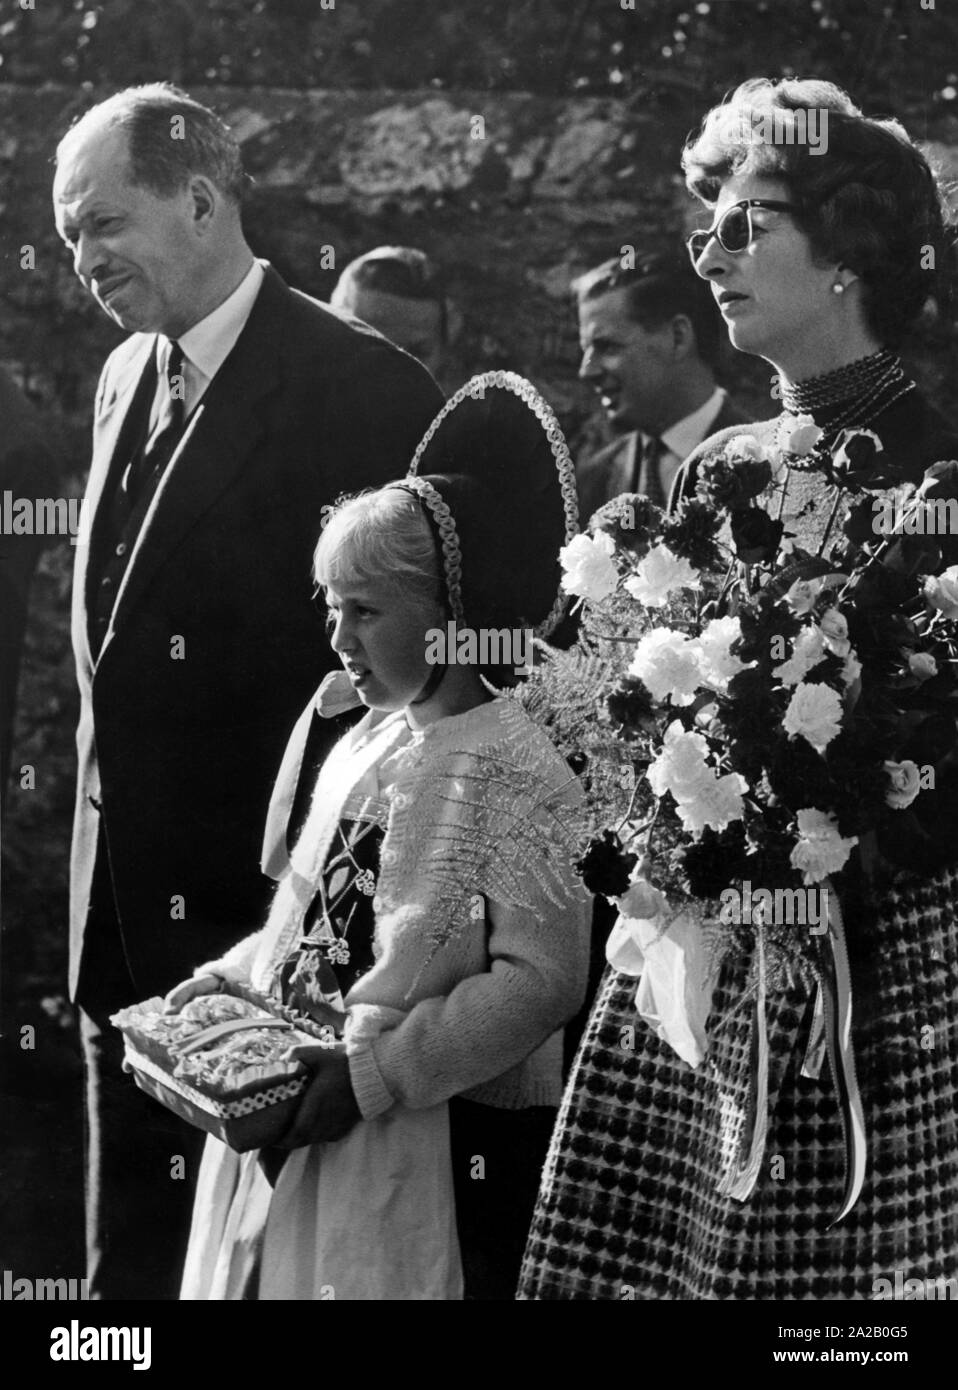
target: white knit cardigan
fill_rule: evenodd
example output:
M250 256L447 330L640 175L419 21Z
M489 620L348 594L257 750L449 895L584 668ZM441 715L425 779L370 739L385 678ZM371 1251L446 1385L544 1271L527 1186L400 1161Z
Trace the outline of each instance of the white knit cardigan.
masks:
M307 822L291 855L285 855L285 833L314 707L308 707L294 730L271 802L263 864L280 881L266 926L220 959L197 970L248 982L266 992L302 936L303 923L340 818L360 816L377 820L384 830L374 907L374 965L347 994L346 1045L354 1094L365 1119L381 1114L396 1103L412 1108L429 1107L456 1095L503 1108L558 1104L561 1094L561 1027L581 1004L586 984L591 900L571 868L582 790L544 732L512 701L501 696L464 714L441 719L420 732L410 730L403 714L368 713L332 750L318 777Z

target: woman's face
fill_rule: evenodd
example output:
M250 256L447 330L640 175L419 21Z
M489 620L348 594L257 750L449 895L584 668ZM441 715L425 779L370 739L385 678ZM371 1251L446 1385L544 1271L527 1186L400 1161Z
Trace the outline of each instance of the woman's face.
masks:
M427 629L445 626L445 615L438 602L409 596L387 580L339 581L339 586L324 589L329 615L330 641L363 703L370 708L388 711L402 710L420 695L432 671L425 659Z
M713 236L695 265L699 275L711 282L712 291L727 326L732 346L785 367L791 377L804 375L807 362L813 365L822 360L822 336L832 330L837 297L832 290L838 276L837 265L815 265L810 242L789 212L758 208L750 210L754 235L745 250L728 253ZM777 179L751 174L731 176L723 185L712 218L713 227L730 206L742 200L755 198L792 202L787 185Z

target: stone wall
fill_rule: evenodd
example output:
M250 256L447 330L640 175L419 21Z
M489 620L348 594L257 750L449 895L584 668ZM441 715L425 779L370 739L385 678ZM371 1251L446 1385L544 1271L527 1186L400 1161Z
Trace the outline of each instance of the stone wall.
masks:
M551 400L575 441L599 431L591 394L576 383L577 339L567 285L574 274L626 245L682 233L699 215L678 174L678 150L699 113L648 112L611 99L560 99L523 95L214 89L194 94L216 106L238 135L256 185L246 217L250 240L294 285L325 299L347 260L376 244L395 241L421 246L442 261L464 321L444 386L455 387L473 370L507 366L531 376ZM54 230L49 201L51 162L58 135L98 94L51 85L38 89L0 87L0 358L63 423L73 474L84 472L87 430L97 372L119 334L82 290ZM725 377L763 414L768 412L768 368L729 351ZM955 348L951 341L948 356L919 353L921 374L931 386L944 377ZM957 167L958 120L930 133L950 166ZM35 268L21 268L25 245L35 248Z

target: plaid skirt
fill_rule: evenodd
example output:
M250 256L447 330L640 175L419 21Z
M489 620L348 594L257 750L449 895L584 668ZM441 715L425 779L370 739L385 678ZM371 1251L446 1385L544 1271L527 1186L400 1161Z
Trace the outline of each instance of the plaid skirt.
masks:
M548 1155L517 1294L520 1299L844 1300L873 1298L885 1288L877 1279L958 1277L958 872L947 869L929 881L892 887L849 945L852 958L855 1057L868 1137L868 1170L859 1202L840 1224L828 1229L841 1208L844 1179L844 1138L827 1059L817 1081L801 1076L813 991L800 981L768 999L769 1068L768 1140L757 1184L744 1202L718 1193L718 1181L741 1160L749 1091L753 1007L743 998L748 962L726 962L715 994L707 1061L693 1071L634 1013L635 980L608 970L570 1077Z

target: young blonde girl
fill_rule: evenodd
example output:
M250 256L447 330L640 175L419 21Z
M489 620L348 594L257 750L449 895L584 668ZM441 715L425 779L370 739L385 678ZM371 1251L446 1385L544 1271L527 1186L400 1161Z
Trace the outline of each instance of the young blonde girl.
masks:
M579 1007L585 987L590 907L570 865L567 832L580 800L575 781L544 733L507 696L495 695L472 666L427 664L427 632L444 626L470 593L465 577L472 537L488 535L488 511L503 504L446 476L412 479L351 500L334 513L317 546L314 574L328 605L331 644L345 666L304 714L290 740L268 817L264 865L280 881L266 926L169 995L169 1008L229 981L242 981L324 1018L339 1010L343 1035L334 1045L297 1051L314 1075L280 1149L239 1155L211 1137L203 1157L181 1298L435 1299L511 1297L561 1084L562 1025ZM287 854L289 822L314 721L358 696L368 711L333 749L318 775L301 832ZM456 502L455 531L449 529L446 497Z

